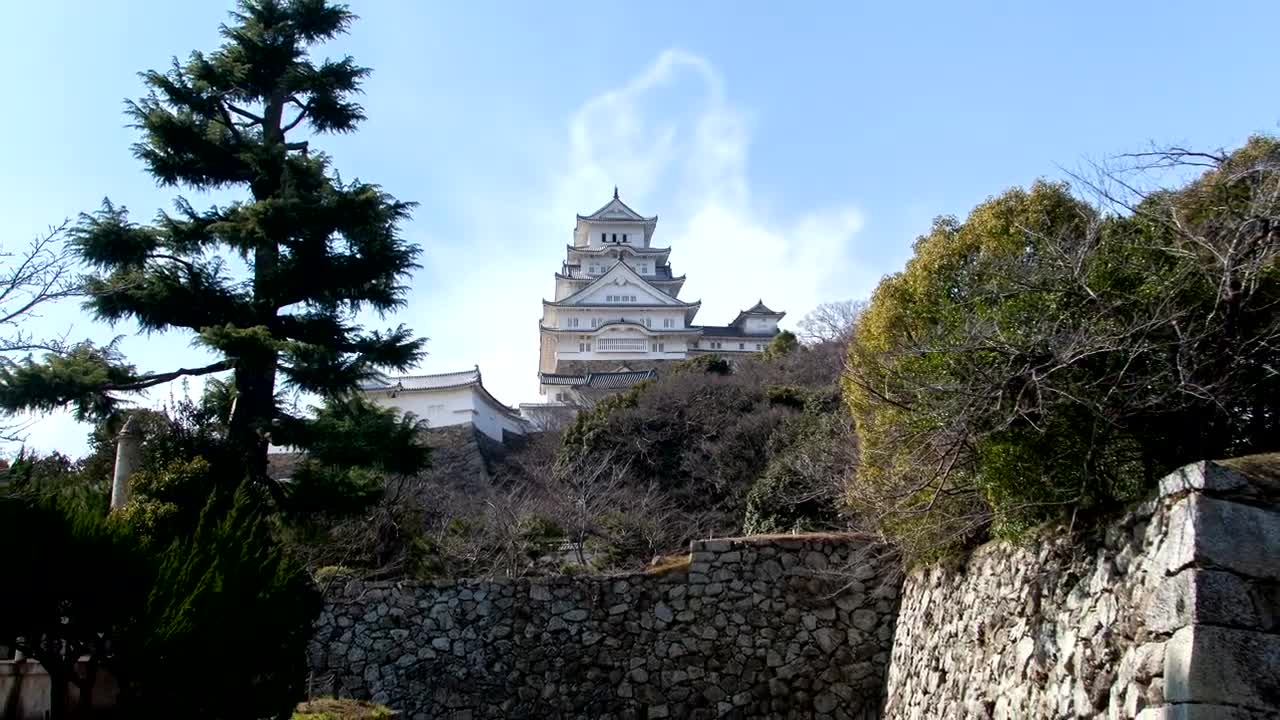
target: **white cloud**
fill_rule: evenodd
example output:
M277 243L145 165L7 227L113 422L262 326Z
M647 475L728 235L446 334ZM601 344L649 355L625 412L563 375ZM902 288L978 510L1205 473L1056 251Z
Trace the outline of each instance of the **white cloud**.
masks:
M690 277L681 297L704 301L697 322L722 325L760 298L773 308L787 311L792 324L821 301L866 295L878 277L854 264L850 243L863 225L863 214L852 204L803 210L791 217L773 218L752 195L748 164L752 132L749 114L729 101L723 77L707 60L683 50L666 50L630 82L586 100L569 118L564 165L548 172L544 191L494 192L464 199L470 207L470 242L427 258L431 275L444 285L420 290L423 311L410 319L414 327L433 336L427 371L442 371L480 364L487 386L504 402L536 401L539 301L553 293L552 273L559 268L576 212L591 212L604 203L617 184L625 201L639 212L660 215L655 244L672 246L672 268Z
M540 300L551 295L576 212L590 212L606 202L617 184L626 202L641 213L660 215L655 244L672 246L672 267L689 278L680 297L704 301L696 322L723 325L758 299L789 314L786 323L794 323L819 302L866 295L879 277L853 258L852 241L863 225L863 216L853 204L804 209L776 218L752 192L748 158L752 139L750 113L732 103L723 77L705 58L680 50L666 50L629 82L588 99L570 115L559 158L532 187L502 189L491 173L480 187L460 185L451 201L463 217L457 238L427 236L430 218L419 217L409 231L425 252L408 309L391 319L432 338L423 372L442 372L480 365L487 385L504 403L538 401L536 377ZM82 430L64 416L54 416L33 429L42 446L67 448L69 437L82 437ZM367 318L370 327L384 324Z

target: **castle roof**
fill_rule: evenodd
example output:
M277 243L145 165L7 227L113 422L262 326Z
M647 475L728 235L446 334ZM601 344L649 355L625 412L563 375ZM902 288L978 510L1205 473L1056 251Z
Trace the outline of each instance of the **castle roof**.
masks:
M612 199L596 211L586 216L577 215L578 220L595 222L657 223L657 216L645 217L636 212L620 200L616 185Z
M555 301L543 300L544 306L569 307L606 307L610 308L667 307L684 309L689 323L701 304L700 301L688 302L679 299L657 287L625 263L619 260L604 273L563 299ZM584 302L584 298L595 289L620 280L634 281L638 287L646 289L653 301L621 304L615 303Z
M358 384L362 391L408 391L450 389L480 383L481 379L479 368L477 367L471 370L445 373L397 376L378 375Z
M658 255L670 253L671 247L648 247L625 244L618 244L598 247L566 245L568 253L587 254L600 254L618 252L628 252L637 255L644 255L653 254Z
M540 331L561 333L568 335L598 335L610 329L617 328L628 328L637 330L648 336L664 336L678 334L694 334L702 331L698 326L689 326L682 328L651 328L639 322L620 318L603 322L597 326L590 328L574 328L552 327L539 323ZM616 309L616 306L607 306Z
M639 371L623 370L612 372L592 372L584 374L539 373L540 382L545 385L557 385L600 390L611 389L626 389L647 380L657 379L657 371L653 369Z
M785 316L786 312L777 312L772 310L765 306L762 300L758 300L758 302L750 308L741 311L730 325L735 326L741 325L747 316L768 317L779 319Z
M620 200L616 186L615 185L613 198L598 210L588 215L578 215L574 233L576 247L584 247L588 245L587 228L592 225L639 224L643 229L643 247L648 247L657 224L657 216L645 217L636 212Z
M470 370L444 373L395 376L379 374L358 384L360 390L366 392L387 392L392 394L441 391L474 386L484 399L493 405L509 413L516 414L515 410L499 401L483 386L481 372L477 366Z
M775 333L771 332L763 333L747 333L741 325L730 325L728 326L694 326L701 332L704 337L736 337L759 338L771 338Z

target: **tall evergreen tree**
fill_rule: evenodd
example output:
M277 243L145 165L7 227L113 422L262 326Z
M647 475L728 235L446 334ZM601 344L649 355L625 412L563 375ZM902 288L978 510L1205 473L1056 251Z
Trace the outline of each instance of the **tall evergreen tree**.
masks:
M134 320L142 332L184 329L222 357L206 366L140 373L111 346L81 345L65 353L13 364L0 371L0 409L12 412L72 406L81 417L108 415L123 397L180 377L232 372L235 399L227 433L250 478L264 479L267 442L288 443L300 423L290 421L276 399L280 388L337 398L375 371L407 369L423 354L423 342L404 327L367 332L355 324L355 313L368 309L382 314L404 305L406 279L420 250L401 239L397 229L413 208L370 183L342 181L325 156L312 148L306 134L351 133L365 116L354 98L369 71L351 59L312 61L309 49L346 31L355 17L346 7L323 0L242 0L220 32L226 41L213 53L194 52L184 64L175 59L168 70L141 73L149 94L127 107L142 136L133 151L161 186L197 190L248 189L248 199L200 210L180 196L172 213L161 211L151 225L132 223L125 209L106 200L99 211L82 215L71 236L80 258L95 270L87 279L88 307L101 321Z

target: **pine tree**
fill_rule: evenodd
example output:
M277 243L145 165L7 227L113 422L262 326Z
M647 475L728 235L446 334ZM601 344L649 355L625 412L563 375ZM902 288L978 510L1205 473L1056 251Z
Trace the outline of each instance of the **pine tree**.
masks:
M99 211L82 215L70 237L80 258L95 270L87 279L88 307L103 322L134 321L142 332L184 329L221 358L205 366L145 373L126 363L113 346L81 345L38 362L29 358L0 370L0 409L11 412L72 407L82 419L111 414L125 396L179 378L231 371L235 402L227 433L248 477L264 481L267 442L290 444L291 429L306 425L288 417L276 397L280 389L337 397L349 393L360 379L378 371L408 369L423 353L423 342L404 327L367 332L355 324L355 314L365 309L384 314L405 304L405 282L420 250L401 239L397 226L408 218L413 204L399 201L372 183L343 182L326 157L312 148L305 134L352 133L365 115L354 99L369 71L351 59L312 61L308 49L345 32L355 18L347 8L324 0L243 0L221 32L225 42L213 53L194 52L184 64L174 60L169 70L141 73L149 94L127 107L142 136L133 151L161 186L194 190L247 189L247 199L200 211L182 196L150 225L132 223L126 210L106 200Z

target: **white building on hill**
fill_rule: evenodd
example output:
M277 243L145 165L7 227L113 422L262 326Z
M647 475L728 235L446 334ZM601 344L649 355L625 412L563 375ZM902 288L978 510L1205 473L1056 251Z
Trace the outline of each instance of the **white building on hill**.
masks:
M658 217L643 217L620 200L616 188L611 202L588 216L578 215L571 245L566 247L566 259L555 277L555 300L544 300L540 329L539 390L551 402L573 402L583 390L608 387L615 389L633 384L647 371L698 353L717 353L727 356L762 351L778 332L778 323L786 313L771 311L761 300L726 326L708 326L693 324L701 303L678 298L686 277L675 275L669 263L670 249L651 244Z
M449 373L395 377L381 376L360 386L365 395L377 405L415 414L433 428L467 424L472 424L484 435L501 442L506 434L526 434L528 423L513 409L502 404L484 388L479 367L472 370Z

